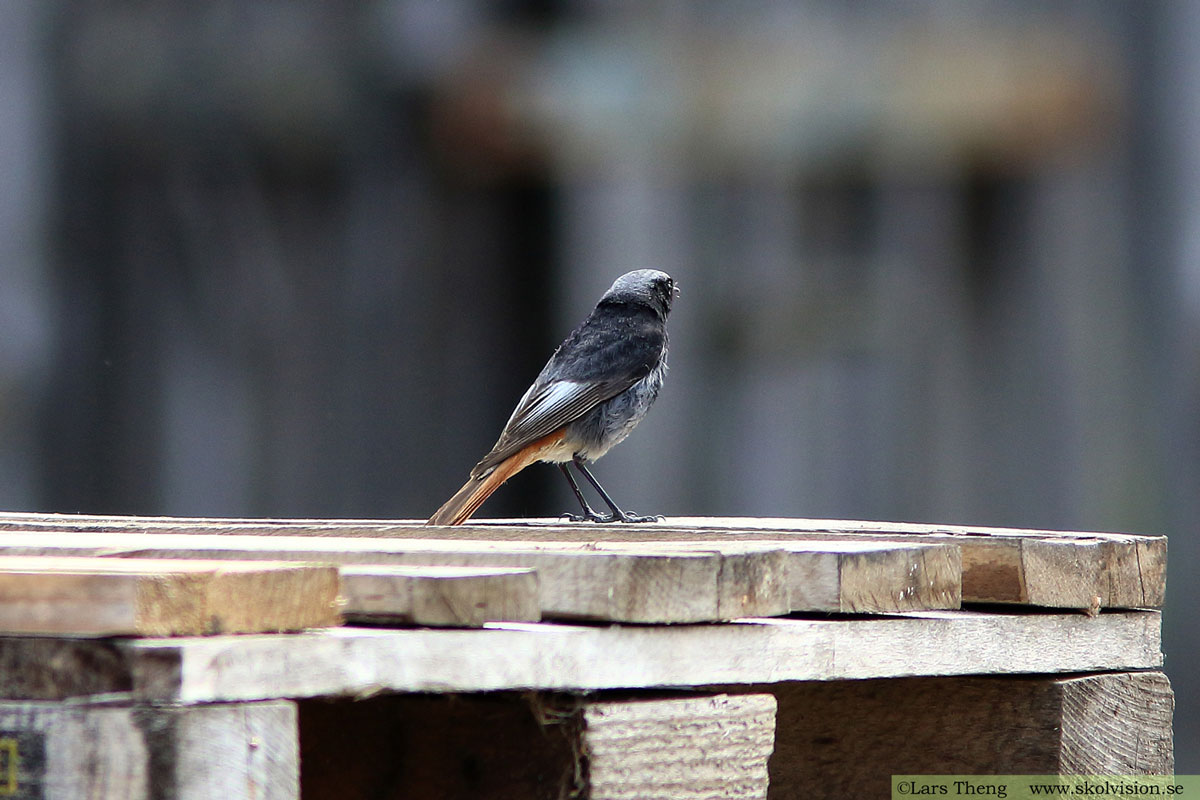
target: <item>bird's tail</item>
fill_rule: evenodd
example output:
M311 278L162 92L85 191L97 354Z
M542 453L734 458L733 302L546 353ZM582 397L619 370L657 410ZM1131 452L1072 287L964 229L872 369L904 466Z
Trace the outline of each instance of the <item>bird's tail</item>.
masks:
M473 475L462 488L440 507L426 523L428 525L459 525L469 519L488 497L507 480L528 465L537 461L542 453L542 449L537 447L528 447L504 460L493 469L485 474Z

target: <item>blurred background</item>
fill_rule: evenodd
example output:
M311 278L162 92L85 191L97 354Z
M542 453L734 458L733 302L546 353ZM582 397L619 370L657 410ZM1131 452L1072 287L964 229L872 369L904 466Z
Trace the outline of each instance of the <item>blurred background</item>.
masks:
M782 0L753 3L379 0L375 2L81 2L14 0L0 4L0 508L90 513L425 518L462 483L548 355L619 273L646 266L669 271L683 287L671 321L671 371L659 403L635 435L596 470L620 504L643 513L784 515L1139 532L1170 535L1166 668L1177 690L1177 770L1200 773L1200 630L1194 622L1200 453L1200 4L1191 0ZM519 475L482 509L485 516L557 514L573 505L556 470L541 466Z

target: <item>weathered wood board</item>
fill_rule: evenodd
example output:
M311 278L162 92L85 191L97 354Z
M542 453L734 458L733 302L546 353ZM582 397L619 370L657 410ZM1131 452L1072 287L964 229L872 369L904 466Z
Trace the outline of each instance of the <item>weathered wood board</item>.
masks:
M588 795L593 800L629 800L633 798L660 798L664 800L706 800L717 797L738 800L767 799L768 760L774 748L776 700L770 693L583 703L582 711L581 751L586 759Z
M582 543L485 542L289 536L212 536L159 533L0 533L0 555L63 555L139 558L185 558L325 562L335 564L397 564L439 566L492 566L536 568L539 577L543 616L643 623L712 622L742 617L788 614L787 552L766 544L732 542L688 548L655 547L648 550L618 545L598 547Z
M299 800L299 754L296 704L280 700L254 703L165 708L124 705L99 705L0 701L0 796L46 800L150 800L169 797L178 800Z
M591 549L645 552L718 548L724 553L768 548L786 553L786 575L789 609L793 612L886 613L920 610L956 609L961 607L961 553L955 545L848 541L791 541L781 540L670 541L594 542L588 545Z
M1157 671L1074 676L962 677L791 683L742 687L746 694L629 698L528 695L392 695L364 700L308 700L297 706L289 701L171 707L116 704L0 702L0 785L14 787L8 796L139 800L143 798L295 800L302 781L306 797L362 796L385 791L415 798L558 798L574 792L593 798L662 797L683 800L720 795L738 798L886 796L892 773L1163 774L1172 772L1172 695L1166 677Z
M144 557L247 559L264 558L356 564L382 564L535 567L538 571L542 614L548 617L572 617L631 622L694 622L810 611L876 613L958 608L961 602L961 554L956 544L862 541L752 540L717 539L702 541L577 542L349 537L173 534L168 527L155 533L70 532L0 532L0 554L59 554ZM354 616L353 595L346 614Z
M733 517L676 517L650 526L618 528L606 535L611 540L655 538L663 541L716 539L828 541L833 540L955 544L961 549L962 601L970 603L1005 603L1060 608L1160 608L1165 596L1167 537L1112 533L1071 532L904 523ZM437 528L439 535L489 538L519 537L530 541L545 537L561 540L592 535L587 527L544 521L480 521L452 528ZM349 520L330 524L351 531L364 531L361 525ZM392 535L414 535L415 528L393 526ZM308 530L302 522L286 523L288 530Z
M338 605L339 578L336 567L289 563L163 559L124 560L76 557L0 557L0 633L161 636L286 631L340 624Z
M772 544L789 552L789 596L791 609L796 612L823 611L846 613L887 613L960 608L962 600L962 554L957 545L883 542L772 540Z
M826 619L763 618L720 625L637 626L578 626L562 624L500 623L483 630L396 630L339 628L289 635L130 640L121 643L126 659L111 679L143 700L191 703L285 697L354 695L387 691L420 692L466 692L531 689L573 691L930 675L1055 673L1160 668L1160 614L1149 611L1099 614L998 614L962 611L927 611L889 617ZM0 664L18 660L19 639L0 639ZM63 675L62 692L70 695L74 676Z
M963 602L1023 604L1057 608L1160 608L1165 595L1167 537L1113 533L1069 532L906 523L756 518L676 518L670 523L683 529L696 525L741 536L774 537L783 533L803 537L902 538L907 541L956 543L962 548Z
M537 622L541 618L538 576L534 569L509 567L438 567L375 565L343 565L340 569L343 601L343 615L347 622L379 624L398 623L433 626L479 627L488 622L505 621Z
M1156 608L1162 605L1165 589L1166 537L1112 533L1070 532L890 522L740 517L676 517L648 525L624 526L565 523L552 520L476 520L459 527L426 528L421 521L371 520L294 520L104 517L9 513L0 515L0 529L74 531L212 533L276 535L430 537L432 531L441 538L577 541L611 541L727 539L839 539L957 544L962 550L962 601L970 603L1010 603L1062 608Z
M892 774L1169 774L1173 771L1172 696L1167 677L1160 672L1125 672L1077 676L973 677L935 677L837 682L807 682L751 687L749 691L771 690L778 699L776 752L770 763L771 798L890 797Z

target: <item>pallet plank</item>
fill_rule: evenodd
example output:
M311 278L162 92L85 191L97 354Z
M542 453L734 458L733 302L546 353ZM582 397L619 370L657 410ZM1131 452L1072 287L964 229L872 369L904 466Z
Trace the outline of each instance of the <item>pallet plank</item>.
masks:
M1063 679L1058 683L1062 722L1060 727L1061 771L1070 774L1171 774L1174 769L1174 745L1172 731L1174 696L1166 674L1156 671L1105 674Z
M134 694L142 699L189 702L244 700L276 696L302 697L398 691L597 690L810 680L846 680L917 675L1056 673L1159 668L1162 662L1159 613L1146 611L1099 614L1000 614L960 611L927 611L889 617L826 619L766 618L719 625L635 626L579 626L560 624L502 623L485 630L391 630L342 628L282 636L215 637L125 641Z
M534 569L503 567L431 567L375 565L345 565L340 568L344 601L343 614L347 622L376 624L399 623L433 626L479 627L488 622L507 621L541 621L538 575Z
M958 608L961 603L961 554L956 544L865 541L767 540L716 539L688 541L579 542L339 537L173 534L168 527L157 533L56 532L53 536L15 532L0 534L0 553L57 553L202 558L265 558L352 563L479 566L519 565L538 568L543 614L550 617L579 617L631 622L691 622L799 612L888 613L916 610ZM596 563L606 553L610 564Z
M774 748L776 702L773 694L756 694L587 702L582 709L581 750L587 760L587 796L595 800L628 800L632 798L661 798L665 800L700 800L717 797L744 800L766 800L768 783L767 762Z
M111 640L0 636L0 691L14 699L57 699L113 693L153 702L224 702L282 697L352 696L385 692L467 692L517 690L581 691L819 680L849 680L927 675L1058 673L1161 669L1161 614L1152 611L1106 612L1093 618L1079 613L986 613L974 611L925 611L887 617L815 619L779 618L739 620L725 625L611 626L503 622L484 629L417 629L335 628L293 634Z
M750 691L772 691L778 699L777 748L770 765L771 796L824 798L889 797L892 774L1075 774L1098 775L1169 774L1173 771L1172 696L1167 677L1160 672L1122 672L1080 676L1026 676L1014 679L987 677L935 677L837 682L806 682L750 687Z
M374 520L235 519L104 517L48 514L0 513L0 530L109 531L313 536L428 537L432 531L444 538L582 541L737 539L846 539L859 541L956 544L962 549L962 601L970 603L1011 603L1063 608L1161 608L1165 591L1166 538L1161 536L866 521L743 517L672 517L660 523L635 526L601 526L545 520L474 520L463 526L430 528L420 521ZM1062 570L1082 567L1082 579Z
M960 608L962 599L962 555L957 545L865 542L797 542L777 541L792 554L791 603L793 611L832 611L846 613L888 613L908 611Z
M0 557L0 633L80 635L132 635L161 636L283 631L335 625L341 622L337 610L338 576L334 566L234 561L205 561L170 559L121 560L77 557Z
M962 601L970 603L1006 603L1061 608L1160 608L1164 600L1167 538L1160 536L865 521L737 517L678 517L636 529L613 529L610 539L647 538L669 541L674 539L827 540L957 544L962 550ZM454 528L438 528L439 535L506 538L516 536L531 540L543 537L566 540L573 536L593 536L587 529L546 520L478 521ZM362 524L349 521L319 523L324 530L340 525L344 531L364 532ZM397 536L412 535L413 529L395 523L377 528ZM300 521L284 525L289 532L307 529Z
M783 533L793 536L896 538L922 542L955 542L962 548L963 602L1024 604L1058 608L1159 608L1164 600L1167 537L1116 533L1074 532L907 523L757 518L677 518L671 522L680 526L707 525L713 530L733 532L737 535L771 536Z
M183 800L299 800L299 776L296 704L278 700L257 703L166 708L125 705L101 705L0 701L0 749L5 755L0 783L6 796L66 800L149 800L166 796Z
M789 607L792 612L887 613L921 610L955 609L961 607L961 554L957 545L880 542L765 540L742 541L682 540L673 541L597 542L589 545L598 550L618 550L632 548L642 551L716 547L727 553L743 548L768 547L786 552Z
M0 555L64 555L139 558L191 558L227 560L276 560L352 564L399 564L431 566L495 566L535 568L538 572L544 616L644 623L712 622L742 617L788 614L787 553L768 544L734 543L727 548L718 543L695 548L655 548L649 551L630 546L597 547L584 543L487 542L287 536L212 536L159 533L58 533L51 536L43 533L0 533Z

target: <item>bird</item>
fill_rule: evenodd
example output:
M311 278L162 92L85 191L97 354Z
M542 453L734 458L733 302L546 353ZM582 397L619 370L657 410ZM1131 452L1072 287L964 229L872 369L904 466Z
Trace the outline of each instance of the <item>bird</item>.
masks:
M672 276L656 269L637 269L618 277L585 320L565 338L517 404L494 446L473 468L466 483L428 519L427 525L458 525L468 520L489 496L512 476L536 461L558 464L581 508L582 515L563 515L573 521L645 523L661 517L637 515L621 510L587 467L628 436L657 398L666 373L668 342L666 320L679 290ZM568 466L573 466L598 493L612 513L602 515L589 505Z

